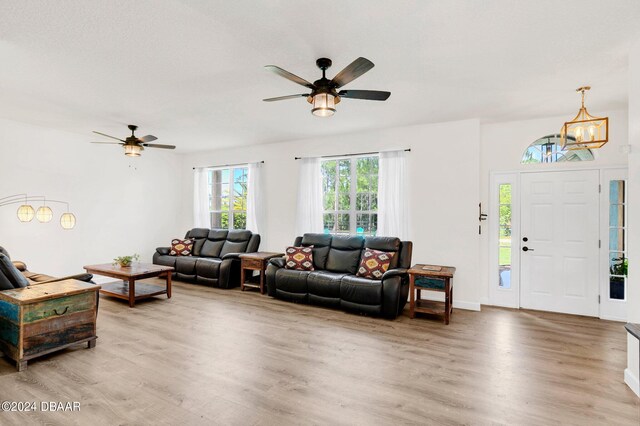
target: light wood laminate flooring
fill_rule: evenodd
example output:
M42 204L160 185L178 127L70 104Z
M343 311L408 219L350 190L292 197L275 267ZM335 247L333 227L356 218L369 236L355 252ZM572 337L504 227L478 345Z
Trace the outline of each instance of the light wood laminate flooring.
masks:
M584 317L483 307L482 312L454 310L450 326L437 319L408 318L407 313L393 321L345 313L341 311L279 301L260 294L175 282L173 297L141 302L133 310L121 301L101 296L96 349L71 349L30 362L27 371L18 374L7 358L0 358L0 401L80 401L82 411L65 413L0 413L0 425L50 424L75 425L132 424L266 424L508 424L512 425L575 424L640 424L640 401L622 381L626 360L626 336L623 324Z

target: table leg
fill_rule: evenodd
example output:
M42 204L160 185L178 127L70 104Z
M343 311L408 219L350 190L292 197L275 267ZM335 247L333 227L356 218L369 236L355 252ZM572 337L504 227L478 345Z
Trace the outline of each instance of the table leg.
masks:
M240 279L241 285L241 291L244 291L245 287L244 285L245 281L245 270L243 266L241 264L241 272L240 270L241 276L241 281Z
M167 298L171 298L172 296L172 273L169 271L168 270L166 277L166 282Z
M420 288L416 288L416 294L417 292L416 299L416 300L420 300L421 298L421 290Z
M18 372L21 372L27 369L28 361L24 360L20 361L16 361L16 367Z
M88 341L88 348L94 348L96 345L96 341L95 339Z
M265 290L264 292L265 271L265 269L264 267L260 269L260 293L263 294L264 294Z
M132 309L135 305L135 279L131 278L128 282L129 292L129 305Z
M450 306L451 302L450 297L451 293L450 292L450 280L449 278L445 278L445 310L444 321L447 326L449 324L450 316Z
M415 290L414 292L415 284L415 279L413 274L410 274L410 318L415 318Z

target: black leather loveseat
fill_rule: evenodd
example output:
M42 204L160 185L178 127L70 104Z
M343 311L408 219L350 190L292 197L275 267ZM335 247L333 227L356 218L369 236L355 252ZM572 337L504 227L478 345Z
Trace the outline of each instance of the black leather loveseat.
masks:
M412 242L386 237L334 236L327 234L307 234L295 240L294 246L312 246L314 271L306 271L286 269L284 258L271 259L266 272L268 294L273 297L293 301L341 308L347 310L390 318L396 318L402 311L407 301L409 286L407 270L410 266L412 253ZM355 276L365 248L395 253L389 267L380 280L374 280Z
M192 281L222 288L230 288L240 285L240 261L239 254L247 252L258 252L260 241L260 236L246 230L237 230L194 228L186 233L185 238L193 239L194 243L191 256L170 256L170 247L163 247L157 248L153 256L153 264L171 266L175 268L174 277L184 281Z

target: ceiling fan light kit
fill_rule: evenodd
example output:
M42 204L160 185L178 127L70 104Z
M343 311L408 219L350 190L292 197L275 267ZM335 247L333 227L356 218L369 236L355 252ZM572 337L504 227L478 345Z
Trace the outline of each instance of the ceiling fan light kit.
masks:
M284 96L262 100L268 102L305 97L312 106L311 112L314 116L323 117L333 116L336 111L336 106L343 98L384 101L390 96L390 92L365 90L338 90L338 89L359 77L374 67L373 63L366 58L360 57L354 61L330 80L326 78L326 70L333 64L329 58L318 58L316 64L322 71L322 78L311 83L275 65L267 65L265 68L287 79L312 90L310 93Z
M581 94L581 107L578 113L572 120L565 122L561 130L561 136L562 148L567 150L588 149L593 149L600 148L608 142L608 117L596 117L589 114L584 104L585 92L592 88L589 86L584 86L575 90Z
M90 142L97 144L109 144L120 145L124 147L124 155L130 157L140 157L145 147L149 148L172 149L177 148L173 145L155 144L148 143L157 140L157 137L151 135L147 135L139 138L135 136L135 132L139 126L133 125L128 125L129 130L131 130L131 135L125 139L122 139L96 131L92 132L111 139L119 141L120 142L107 142L103 141L97 142Z

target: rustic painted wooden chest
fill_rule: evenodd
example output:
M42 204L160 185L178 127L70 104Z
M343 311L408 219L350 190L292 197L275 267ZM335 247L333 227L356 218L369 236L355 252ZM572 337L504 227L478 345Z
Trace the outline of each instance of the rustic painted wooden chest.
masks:
M94 347L96 338L96 324L98 304L98 291L101 286L76 280L66 280L43 284L35 284L25 288L0 291L0 350L7 356L15 361L18 371L25 370L28 360L81 343L87 343L89 348Z

